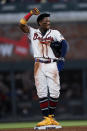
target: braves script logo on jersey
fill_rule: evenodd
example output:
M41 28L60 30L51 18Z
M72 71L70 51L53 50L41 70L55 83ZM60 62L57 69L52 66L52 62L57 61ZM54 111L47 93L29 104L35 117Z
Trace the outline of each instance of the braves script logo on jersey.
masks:
M39 37L37 33L34 33L33 41L34 40L38 39L42 44L47 44L47 42L52 41L53 41L53 37L49 36L49 37L46 36L45 38L41 37Z

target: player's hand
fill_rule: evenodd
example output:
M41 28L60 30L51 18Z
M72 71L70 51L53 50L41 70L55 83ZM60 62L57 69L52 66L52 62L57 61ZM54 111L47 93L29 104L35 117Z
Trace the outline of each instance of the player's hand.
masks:
M39 9L35 8L29 12L33 15L39 15L40 13Z

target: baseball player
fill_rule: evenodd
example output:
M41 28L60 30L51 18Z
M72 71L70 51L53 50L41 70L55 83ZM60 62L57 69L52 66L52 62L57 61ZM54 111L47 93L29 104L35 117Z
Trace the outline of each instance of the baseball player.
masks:
M52 48L53 46L56 50L57 48L57 47L61 46L61 53L60 57L63 58L65 57L67 50L67 43L63 36L62 36L58 30L54 30L50 29L50 14L46 13L40 14L40 11L36 8L34 8L26 15L20 20L20 26L21 30L25 33L27 33L28 38L31 40L32 47L35 60L34 71L35 84L37 92L38 98L39 98L40 106L43 115L43 119L41 122L37 123L36 127L37 127L40 129L46 129L47 126L52 127L50 126L54 126L55 128L59 127L59 128L61 127L59 123L54 119L55 111L58 100L60 93L60 84L59 71L61 71L62 70L64 66L64 62L61 58L58 62L58 56L56 56L56 54L58 51L59 50L54 51ZM37 18L37 23L39 27L38 29L33 28L27 25L28 20L29 20L32 15L39 15ZM41 128L42 127L44 128Z

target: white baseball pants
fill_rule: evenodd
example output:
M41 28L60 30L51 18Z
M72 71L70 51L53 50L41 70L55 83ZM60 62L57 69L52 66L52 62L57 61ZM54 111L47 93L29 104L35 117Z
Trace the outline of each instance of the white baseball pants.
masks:
M37 62L35 62L34 69L34 73L35 83L37 91L37 94L39 98L47 97L48 95L48 88L49 90L50 97L54 98L58 98L60 94L60 82L59 73L58 71L56 62L53 62L48 64Z

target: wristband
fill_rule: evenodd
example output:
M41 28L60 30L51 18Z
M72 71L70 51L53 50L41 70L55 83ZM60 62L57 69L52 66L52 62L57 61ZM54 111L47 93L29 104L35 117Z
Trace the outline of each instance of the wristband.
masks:
M27 24L28 19L33 15L33 11L32 10L25 16L23 16L25 17L20 20L20 23L25 25L26 24Z
M33 14L32 10L25 16L24 17L27 22L28 20Z
M20 21L20 23L24 25L28 23L27 22L23 17Z

